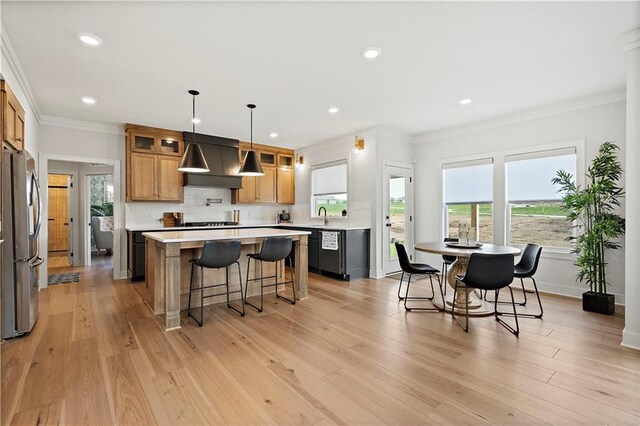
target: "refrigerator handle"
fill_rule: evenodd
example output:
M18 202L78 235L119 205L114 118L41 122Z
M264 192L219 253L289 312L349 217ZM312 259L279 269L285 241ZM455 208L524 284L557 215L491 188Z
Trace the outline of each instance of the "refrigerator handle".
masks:
M41 226L42 216L42 201L41 197L40 188L37 177L36 173L32 173L32 184L37 193L38 203L38 211L36 225L34 232L35 238L38 238Z
M31 260L29 266L31 267L35 267L41 265L44 261L45 260L37 255L36 255L35 259Z

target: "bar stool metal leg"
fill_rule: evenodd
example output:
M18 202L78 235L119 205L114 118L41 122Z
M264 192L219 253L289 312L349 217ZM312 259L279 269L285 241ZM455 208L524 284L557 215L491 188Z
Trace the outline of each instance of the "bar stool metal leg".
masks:
M289 265L292 285L293 299L288 298L279 294L278 295L278 290L277 271L276 274L276 297L284 300L292 304L293 305L295 305L296 301L295 284L293 281L292 261L290 257L288 257L282 262L286 265L286 259L290 260L289 261ZM284 273L285 275L285 284L286 282L286 269Z

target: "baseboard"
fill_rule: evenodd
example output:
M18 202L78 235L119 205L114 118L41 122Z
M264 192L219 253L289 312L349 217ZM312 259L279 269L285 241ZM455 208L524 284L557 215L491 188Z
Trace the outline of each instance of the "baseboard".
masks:
M369 272L369 277L375 279L385 278L385 274L383 270L375 269L377 270L371 269Z
M115 278L118 280L128 279L128 270L121 270L117 277Z
M537 282L540 293L548 293L554 295L558 295L581 299L584 292L588 291L588 287L571 287L564 285L553 284L544 282ZM623 294L619 294L613 293L615 297L616 301L616 305L623 306L625 305L625 298ZM528 284L526 288L529 288Z
M640 350L640 333L628 331L626 328L623 331L623 337L622 341L621 346L632 349L636 350Z

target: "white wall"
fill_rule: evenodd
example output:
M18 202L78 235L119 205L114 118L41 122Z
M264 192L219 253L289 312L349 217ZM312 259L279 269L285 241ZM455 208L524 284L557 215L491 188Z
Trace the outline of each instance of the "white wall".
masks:
M521 149L570 140L584 139L586 149L584 163L590 162L603 142L614 141L621 149L619 156L624 168L625 148L625 101L616 100L604 104L545 116L541 113L535 118L494 126L479 124L474 131L452 131L435 135L426 134L416 138L415 154L416 158L416 241L441 240L442 236L441 212L442 208L440 202L441 164L443 160L464 156L470 156L515 149ZM575 281L576 269L569 256L553 255L543 252L539 271L536 277L541 290L567 295L578 296L589 288ZM624 303L624 247L610 255L608 273L611 284L610 291L616 295L616 303ZM422 254L417 258L437 266L442 260L436 256ZM493 185L504 187L504 173L497 173L498 180Z

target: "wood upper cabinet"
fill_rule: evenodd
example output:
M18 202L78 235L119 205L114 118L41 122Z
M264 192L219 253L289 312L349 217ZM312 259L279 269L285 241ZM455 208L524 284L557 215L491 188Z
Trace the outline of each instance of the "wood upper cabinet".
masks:
M2 113L3 117L2 124L2 137L4 143L17 150L24 150L25 112L15 96L4 80L0 81L0 89L2 93Z
M173 131L142 126L126 124L126 135L127 168L126 179L127 191L126 198L128 202L143 201L183 202L183 173L177 170L184 150L184 144L181 133Z
M260 161L265 175L256 177L243 177L243 188L232 191L232 203L270 203L295 204L294 153L288 149L254 143L253 146ZM239 151L241 165L250 147L250 143L241 142Z

